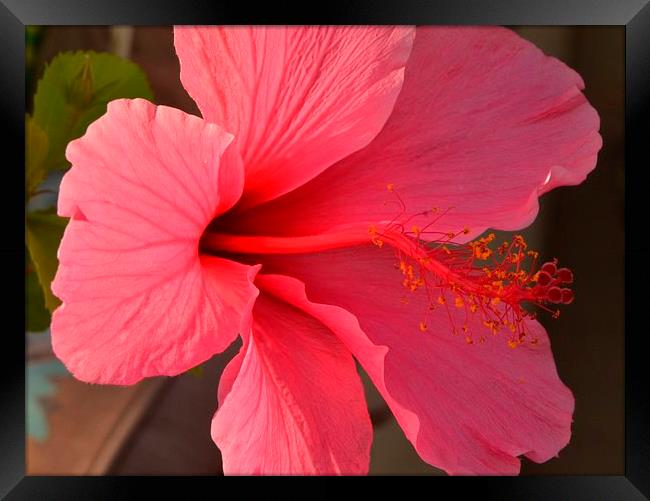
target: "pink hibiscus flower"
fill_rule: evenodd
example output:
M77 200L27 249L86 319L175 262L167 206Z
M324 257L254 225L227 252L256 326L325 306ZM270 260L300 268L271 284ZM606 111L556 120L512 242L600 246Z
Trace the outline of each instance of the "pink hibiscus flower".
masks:
M514 230L534 221L540 195L556 186L580 184L594 167L601 144L598 115L583 96L580 75L503 28L387 27L181 27L174 32L183 85L198 104L203 118L141 100L118 100L66 150L72 166L61 184L58 213L71 218L59 249L60 267L51 288L63 302L52 317L53 350L79 380L97 383L128 385L150 376L180 374L221 352L240 335L244 345L222 374L212 432L227 474L364 474L368 471L372 429L354 359L366 370L421 458L451 474L517 474L522 454L537 462L547 461L569 442L574 400L558 377L546 332L522 304L535 304L550 310L572 300L570 270L548 263L537 273L536 257L520 236L493 251L490 236L473 241L489 227Z

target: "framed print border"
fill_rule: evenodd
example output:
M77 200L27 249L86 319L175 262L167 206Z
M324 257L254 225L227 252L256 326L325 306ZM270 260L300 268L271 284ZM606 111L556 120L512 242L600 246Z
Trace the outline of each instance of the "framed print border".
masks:
M223 24L478 24L521 25L625 25L626 53L625 176L625 476L554 476L455 478L438 482L435 488L458 493L479 491L483 497L500 499L650 499L650 374L645 347L646 333L642 317L648 309L643 288L650 280L649 268L650 246L644 237L648 211L643 191L649 182L650 146L646 133L650 120L650 2L646 0L605 1L601 0L552 0L544 2L529 0L454 0L423 2L419 0L342 2L305 10L306 3L277 2L255 9L241 1L213 3L199 0L140 2L122 0L85 2L81 0L0 0L0 97L5 148L12 153L4 165L24 164L25 48L25 25L100 25ZM18 216L24 206L24 181L16 168L11 170L16 173L4 183L0 202L4 217L0 252L3 259L6 293L3 303L4 318L12 321L6 328L0 381L2 402L0 495L12 499L117 499L133 491L134 478L116 477L25 477L25 343L14 331L24 330L23 302L24 292L24 222ZM149 488L169 491L168 480L141 478ZM214 488L213 478L200 478L193 487Z

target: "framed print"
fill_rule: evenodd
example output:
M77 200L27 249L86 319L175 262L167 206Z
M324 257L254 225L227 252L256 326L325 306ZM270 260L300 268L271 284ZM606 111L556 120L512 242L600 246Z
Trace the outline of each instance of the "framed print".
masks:
M155 8L118 2L6 2L0 7L6 147L15 153L6 170L4 257L7 261L7 316L20 325L6 332L3 450L0 490L8 499L117 497L128 477L172 477L275 476L461 477L436 482L499 499L597 498L646 500L650 494L649 410L642 316L646 267L644 183L648 155L643 133L650 81L650 8L642 0L622 2L616 9L586 1L525 6L521 2L469 3L355 3L323 10L318 18L299 7L251 12L240 4L162 3Z

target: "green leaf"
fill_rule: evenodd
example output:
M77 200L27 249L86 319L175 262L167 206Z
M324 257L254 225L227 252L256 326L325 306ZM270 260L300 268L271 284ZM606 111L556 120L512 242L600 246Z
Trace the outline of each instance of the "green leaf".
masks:
M32 117L26 114L25 130L26 193L29 198L35 189L44 180L46 174L45 161L48 150L48 140L46 134L36 123Z
M60 300L51 292L50 285L55 275L58 266L57 251L68 219L59 217L51 212L43 211L30 213L27 216L26 239L27 246L43 291L47 309L51 312L60 304Z
M34 265L27 254L26 261L26 329L31 332L38 332L43 331L48 328L51 320L50 313L45 306L44 295L36 274Z
M56 56L46 68L42 79L39 81L34 99L33 119L45 133L50 144L45 164L47 170L67 169L70 165L65 158L65 148L70 141L84 134L89 124L105 113L107 102L120 98L143 98L152 100L153 96L145 74L136 64L109 53L83 52L64 52Z

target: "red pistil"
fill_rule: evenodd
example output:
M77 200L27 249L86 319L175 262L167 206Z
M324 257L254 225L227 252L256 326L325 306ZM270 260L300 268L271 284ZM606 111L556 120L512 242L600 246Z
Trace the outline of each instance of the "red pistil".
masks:
M529 250L522 235L516 235L511 243L505 242L494 251L490 246L495 238L494 233L465 244L453 243L454 238L469 233L467 229L454 234L450 233L432 242L423 241L420 237L424 232L415 228L408 232L404 231L402 225L394 223L380 233L374 227L370 229L373 243L381 247L386 243L395 248L397 256L397 268L404 274L403 285L410 293L422 288L426 291L430 311L443 305L447 310L453 333L464 333L468 345L476 340L467 323L468 313L482 315L482 324L494 335L504 328L509 346L514 347L524 342L527 336L526 319L536 316L522 307L524 303L536 306L551 313L555 319L559 316L559 310L550 310L548 304L570 304L573 300L573 291L560 285L571 282L574 277L568 268L557 269L556 261L544 263L539 271L535 272L538 256L537 251ZM466 310L465 322L460 328L455 323L449 306ZM427 328L427 312L418 327L423 331ZM485 336L479 334L477 339L479 343L486 341ZM537 339L529 339L532 344L536 343Z

